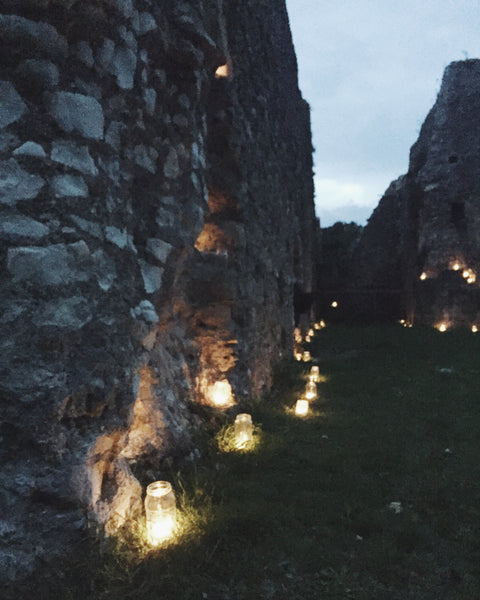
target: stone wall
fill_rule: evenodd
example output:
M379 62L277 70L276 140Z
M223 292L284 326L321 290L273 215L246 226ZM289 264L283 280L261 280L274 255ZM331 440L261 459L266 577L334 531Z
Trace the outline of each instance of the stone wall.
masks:
M274 364L291 352L294 284L311 292L317 223L314 216L309 111L298 90L296 65L284 0L227 2L220 0L157 3L152 0L0 0L0 329L1 490L0 571L9 580L35 568L36 558L62 552L82 534L88 518L112 533L141 505L142 489L132 470L133 464L158 465L169 455L196 455L194 431L203 425L194 404L214 404L220 381L226 406L270 388Z
M480 185L477 172L480 159L478 140L480 132L480 60L468 60L451 63L446 69L436 102L422 126L418 140L411 149L409 171L389 188L368 223L357 252L355 267L358 287L379 291L379 304L359 307L372 316L377 312L388 311L388 290L392 293L396 315L405 317L406 321L446 327L480 325L480 295L477 279L480 269Z

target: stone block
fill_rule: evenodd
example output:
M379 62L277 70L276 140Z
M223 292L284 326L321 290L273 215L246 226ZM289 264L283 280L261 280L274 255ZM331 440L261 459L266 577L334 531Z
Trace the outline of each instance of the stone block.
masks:
M112 66L112 72L116 77L118 86L122 89L133 89L134 77L137 61L136 54L131 49L119 47L115 49Z
M20 119L24 115L27 110L27 106L12 84L11 82L2 80L0 83L0 129L4 128Z
M111 288L117 276L115 264L107 255L107 254L100 249L96 251L92 255L94 270L94 275L100 288L106 292Z
M131 314L133 318L143 320L148 323L159 323L159 317L156 311L154 306L151 302L147 300L142 300L135 308L131 309Z
M48 96L47 103L49 112L61 129L68 133L75 131L86 138L97 139L103 139L104 117L102 108L100 104L95 98L79 94L67 92L56 92Z
M159 156L154 148L148 148L143 145L137 145L134 149L135 163L150 172L155 174L157 170L154 160Z
M173 248L172 245L160 239L155 238L151 238L147 240L147 250L158 260L164 264Z
M155 109L157 96L156 91L152 88L146 88L144 91L143 96L145 103L145 108L148 115L153 116Z
M35 285L44 286L63 286L75 283L88 281L91 275L88 263L90 256L88 246L82 241L71 244L56 244L44 247L33 246L12 248L8 249L7 267L15 282L28 282Z
M87 220L80 217L76 215L70 215L70 218L75 224L77 226L85 232L94 237L98 239L103 239L103 233L101 225L98 223Z
M36 50L43 53L47 57L57 59L65 59L68 54L68 44L65 38L59 34L55 27L50 24L43 22L38 22L16 15L8 15L2 14L0 17L0 39L3 39L12 45L16 43L28 46L31 51Z
M128 244L128 235L125 230L121 230L116 227L112 226L105 226L105 236L107 240L114 244L121 249L127 248Z
M146 262L147 261L139 260L145 291L148 293L153 293L159 290L162 283L163 269Z
M84 41L80 41L76 46L76 52L77 56L82 63L91 68L94 64L94 60L93 53L92 49L88 42Z
M92 320L93 316L89 305L86 299L80 296L75 296L68 298L58 298L46 303L40 313L35 320L36 325L41 326L53 326L70 330L78 330Z
M179 163L178 162L178 156L176 151L174 147L170 148L170 149L164 164L163 171L166 178L174 179L178 177L180 173Z
M51 184L55 197L87 197L89 193L87 185L83 177L78 175L65 174L67 175L58 175L53 178Z
M19 64L18 72L20 76L27 79L30 86L33 85L41 89L50 89L56 87L59 82L59 71L57 66L49 60L28 59Z
M121 144L121 133L128 128L123 122L117 121L112 121L109 126L106 133L105 137L105 141L116 150L120 150Z
M96 65L98 69L106 71L110 70L115 50L115 45L114 41L108 38L105 38L101 47L97 50L96 55Z
M26 171L13 158L7 161L0 161L0 203L12 206L16 204L19 200L35 199L43 186L45 182L40 176L31 174Z
M73 142L69 141L57 141L52 144L51 159L56 162L75 169L87 175L98 175L98 170L89 152L88 146L79 146Z
M46 236L50 233L50 229L42 223L24 215L16 214L4 216L0 216L0 235L9 239L13 239L25 237L32 239L40 239Z
M15 150L13 153L14 156L29 156L39 158L44 158L47 156L45 151L41 145L32 141L27 141Z

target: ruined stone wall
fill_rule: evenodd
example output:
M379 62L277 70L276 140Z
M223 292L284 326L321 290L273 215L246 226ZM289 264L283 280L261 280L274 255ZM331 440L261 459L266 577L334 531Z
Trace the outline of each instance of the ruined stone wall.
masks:
M260 2L117 0L0 0L0 419L1 423L0 568L3 578L12 578L34 568L36 557L51 556L77 539L86 525L86 517L113 532L141 505L142 489L131 468L137 461L158 466L167 455L195 453L193 430L203 425L192 405L214 403L217 382L228 392L225 404L258 394L271 385L273 364L291 351L294 283L311 290L316 222L314 218L309 110L298 89L295 59L283 0Z
M480 60L467 60L451 63L445 71L437 100L423 124L418 140L411 149L409 172L391 186L375 211L364 232L356 262L356 269L359 287L364 283L371 288L384 289L398 287L401 291L397 298L402 314L408 321L446 327L479 325L480 298L477 279L480 268L480 212L478 166L480 162L480 149L478 142L480 131Z

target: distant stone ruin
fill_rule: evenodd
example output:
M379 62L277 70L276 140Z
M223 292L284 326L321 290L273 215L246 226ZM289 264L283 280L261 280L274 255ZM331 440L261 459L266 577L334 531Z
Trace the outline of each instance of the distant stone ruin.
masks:
M298 91L296 63L284 0L199 1L111 0L0 0L0 329L0 453L0 578L11 580L35 569L37 557L52 558L80 537L88 520L113 534L141 506L143 489L131 468L140 461L158 470L166 456L196 454L194 431L204 426L195 405L230 405L270 389L274 365L292 352L294 285L309 293L313 290L315 244L318 226L314 214L309 108Z
M421 323L443 330L453 327L479 328L480 323L480 179L477 174L480 158L480 59L452 62L446 69L436 102L424 122L418 139L411 149L409 171L390 186L369 220L355 253L353 268L357 290L355 311L365 318L393 317L404 319L406 324Z

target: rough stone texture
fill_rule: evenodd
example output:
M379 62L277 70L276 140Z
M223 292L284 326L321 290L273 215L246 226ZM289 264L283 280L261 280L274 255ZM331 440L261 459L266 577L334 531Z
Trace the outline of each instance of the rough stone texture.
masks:
M446 69L439 94L421 129L418 140L411 149L409 172L392 184L369 220L357 253L355 268L358 284L368 292L377 294L376 302L367 307L365 302L358 308L366 314L391 314L414 322L437 326L444 322L447 327L460 325L469 327L480 324L480 294L478 286L480 271L480 181L478 176L480 121L478 116L480 107L480 60L468 60L451 63ZM469 268L475 276L468 282ZM456 263L459 270L452 270Z
M63 554L91 520L112 534L140 509L142 489L138 480L148 467L161 477L165 458L194 451L194 430L204 425L195 404L211 404L214 382L226 380L238 403L271 387L273 365L291 353L294 286L312 293L314 247L318 228L314 215L309 110L298 90L296 64L283 0L270 1L153 3L140 0L87 0L75 3L0 0L0 62L9 104L0 138L0 330L0 482L1 494L0 577L12 579L36 567L36 558ZM227 63L229 76L215 77L215 70Z

